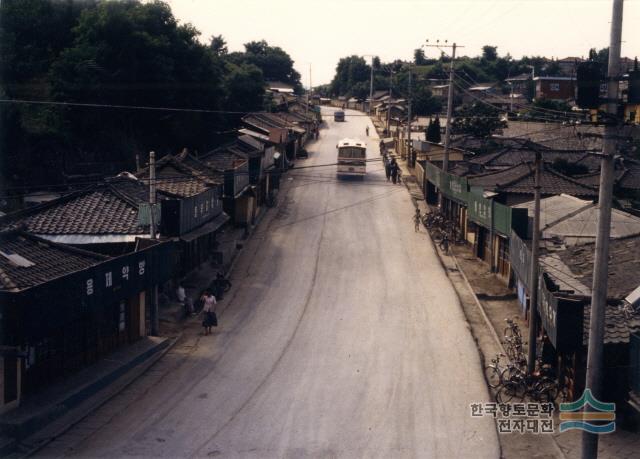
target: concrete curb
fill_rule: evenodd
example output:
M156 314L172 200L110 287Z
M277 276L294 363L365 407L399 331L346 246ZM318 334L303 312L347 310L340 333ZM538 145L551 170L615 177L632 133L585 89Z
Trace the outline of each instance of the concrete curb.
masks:
M11 453L15 458L31 456L113 398L130 385L141 375L167 353L180 340L182 333L174 338L167 338L102 378L90 384L53 407L44 417L30 423L30 432L22 432L21 440L17 440L0 452L3 457ZM73 418L56 427L53 424L62 420L65 415ZM38 433L46 433L42 438L38 438ZM83 408L81 405L86 402L90 405ZM98 397L94 402L90 401L93 396ZM73 414L74 409L81 410L77 413ZM52 432L46 432L46 428L51 428ZM102 390L107 391L100 396Z

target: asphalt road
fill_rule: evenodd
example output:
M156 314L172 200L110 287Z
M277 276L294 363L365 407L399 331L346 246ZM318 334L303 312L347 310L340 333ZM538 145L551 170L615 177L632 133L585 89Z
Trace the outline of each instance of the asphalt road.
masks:
M366 116L348 116L345 123L334 123L330 116L319 140L309 145L310 156L285 175L279 208L267 216L240 257L232 274L234 289L220 306L220 326L213 336L201 336L197 319L188 327L184 340L135 384L38 453L42 456L109 457L443 457L499 457L499 447L494 422L488 418L471 418L469 404L488 399L476 348L457 298L424 231L415 234L412 222L413 207L405 186L387 183L380 162L371 162L364 181L338 181L335 176L335 166L319 166L335 162L337 140L356 136L369 142L368 158L379 159L377 138L365 136Z

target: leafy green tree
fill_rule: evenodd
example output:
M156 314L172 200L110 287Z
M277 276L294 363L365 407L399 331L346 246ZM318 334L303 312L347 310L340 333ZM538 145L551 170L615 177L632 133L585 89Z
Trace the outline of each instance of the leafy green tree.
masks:
M442 105L441 101L433 96L429 88L425 85L419 85L412 93L412 110L417 115L429 115L440 112L442 109Z
M82 14L74 31L74 44L62 52L50 72L54 98L64 101L113 105L131 105L165 107L185 107L199 109L219 109L223 100L222 85L223 62L213 58L208 48L198 41L199 32L189 24L179 26L168 5L160 2L142 4L135 2L105 2ZM134 152L151 150L174 150L185 146L196 149L204 148L211 140L211 125L223 125L224 120L202 113L135 110L102 110L71 108L65 112L65 131L71 135L70 141L79 149L108 151L115 161L131 161Z
M224 91L226 96L224 105L225 109L232 111L257 111L261 109L263 105L264 89L265 84L262 72L257 66L245 63L238 65L229 62L226 66L223 82Z
M228 50L226 41L222 35L212 35L210 39L210 44L209 46L212 52L217 56L223 56L227 54Z
M232 62L237 64L244 63L252 64L261 69L263 76L266 81L280 81L292 85L297 93L302 92L302 86L300 80L300 75L293 67L294 62L289 55L282 48L270 46L265 40L249 42L245 44L245 53L232 53L228 55Z
M427 65L427 61L426 59L424 50L422 48L418 48L414 50L414 61L415 65L421 66L423 65Z
M331 91L333 95L347 95L352 94L354 86L359 83L368 82L370 78L370 67L366 62L364 58L359 56L354 55L340 59L336 67L336 73L331 83ZM357 90L361 92L362 89Z
M380 69L381 65L381 62L379 57L378 56L374 56L372 60L372 64L375 71L376 70Z
M83 11L95 8L95 1L75 2L65 2L50 0L2 0L0 6L0 95L9 99L48 100L51 94L51 86L48 75L51 64L65 48L73 44L73 29ZM61 110L56 107L37 105L4 104L0 110L0 180L6 184L51 183L58 178L63 164L60 152L66 148L61 123Z
M482 58L486 60L487 61L494 61L498 58L497 47L493 46L486 45L482 47Z
M506 122L500 118L499 110L481 103L475 103L470 105L464 105L457 109L451 126L453 134L462 134L469 135L480 138L488 138L497 130L506 127Z

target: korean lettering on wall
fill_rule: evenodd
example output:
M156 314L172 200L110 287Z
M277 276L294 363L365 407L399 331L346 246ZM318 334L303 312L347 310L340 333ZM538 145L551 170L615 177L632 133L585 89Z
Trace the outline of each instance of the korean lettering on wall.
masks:
M557 300L553 294L547 290L545 282L541 274L539 281L538 310L540 314L543 327L544 327L550 340L555 348L557 345L557 313L558 309L557 304Z
M143 285L148 275L147 259L140 255L132 257L123 257L114 259L96 267L88 272L88 277L84 281L84 296L89 297L105 294L111 294L120 290L124 294L132 293Z

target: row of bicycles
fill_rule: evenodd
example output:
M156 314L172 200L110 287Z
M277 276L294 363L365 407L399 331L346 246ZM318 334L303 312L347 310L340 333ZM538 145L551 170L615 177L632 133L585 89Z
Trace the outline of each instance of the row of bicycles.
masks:
M541 360L536 361L536 371L528 374L527 367L527 358L524 353L524 347L521 332L516 322L511 319L506 319L506 327L504 333L504 346L506 353L497 354L485 368L485 376L488 384L495 392L496 402L501 403L529 400L542 403L555 403L560 396L564 396L553 373L551 366L543 364Z
M431 235L432 239L444 252L448 252L449 246L451 243L456 244L465 244L465 239L462 230L457 226L455 222L446 218L445 215L439 212L430 212L422 217L422 223Z

